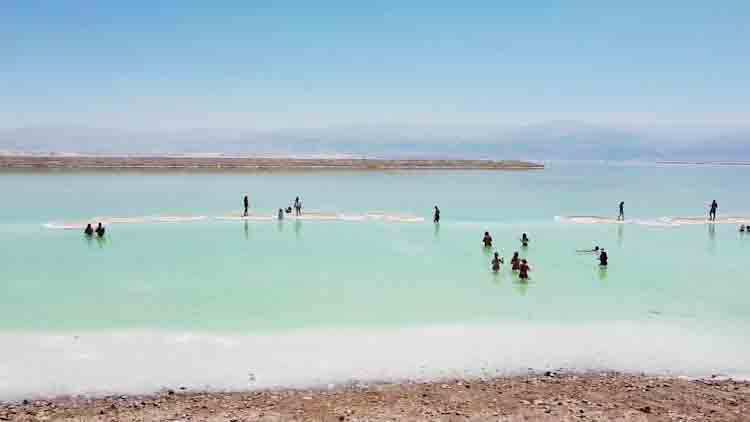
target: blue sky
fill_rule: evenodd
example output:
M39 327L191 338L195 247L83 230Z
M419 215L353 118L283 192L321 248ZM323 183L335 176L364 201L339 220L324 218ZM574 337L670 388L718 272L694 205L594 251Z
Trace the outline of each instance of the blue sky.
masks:
M586 1L505 3L497 1L448 2L432 1L305 2L257 1L62 1L4 0L0 5L0 127L39 125L78 125L137 129L368 126L511 125L553 120L578 120L620 126L705 125L723 127L747 127L750 116L750 2L729 0L715 4L703 1L617 2Z

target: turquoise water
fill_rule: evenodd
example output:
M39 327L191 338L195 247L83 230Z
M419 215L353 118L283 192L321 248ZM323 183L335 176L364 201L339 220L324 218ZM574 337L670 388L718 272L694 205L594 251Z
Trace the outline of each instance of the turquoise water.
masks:
M697 343L724 341L727 349L747 346L750 323L748 259L750 235L741 236L734 225L696 225L671 228L637 225L576 225L556 221L555 216L578 215L615 216L620 199L626 202L626 217L657 221L659 217L704 215L712 198L719 202L719 215L750 215L749 174L747 168L679 167L552 164L542 172L441 171L363 172L154 173L116 172L0 172L0 249L0 334L32 349L62 335L94 336L88 353L112 347L112 333L213 336L238 342L236 353L259 345L247 339L279 339L302 335L312 344L333 342L322 333L337 333L337 341L368 333L386 336L378 347L387 348L393 332L458 326L464 334L477 327L529 327L522 332L550 337L569 329L582 338L566 346L566 361L587 354L588 341L605 340L609 327L628 326L627 336L649 331L651 340L678 338L672 351L667 343L659 350L678 355L687 348L695 353L684 366L656 362L651 355L637 364L612 358L599 364L622 369L686 372L703 361ZM193 215L218 216L240 211L242 194L249 193L254 212L270 213L301 195L307 210L358 213L373 211L416 214L427 218L423 223L320 221L248 222L208 219L196 222L111 225L105 240L87 239L78 231L47 229L43 223L100 216ZM47 371L57 376L55 389L46 388L43 379L32 385L21 380L28 375L10 366L23 361L27 349L0 352L0 395L42 390L51 393L94 390L102 380L55 373L73 358L53 358L71 351L63 341L38 358L53 359ZM517 249L533 268L529 284L520 283L507 266L498 275L489 271L490 254L480 246L483 231L489 230L506 260ZM750 373L750 364L741 357L705 357L706 369L737 373ZM172 380L171 375L156 379L145 378L136 386L107 381L111 389L150 389ZM601 271L594 256L574 252L598 244L609 251L610 267ZM545 342L512 338L520 357ZM374 367L418 366L401 355L402 362L372 360ZM431 208L437 203L443 212L439 227L430 222ZM188 381L201 385L222 384L221 380L196 377ZM523 231L531 236L531 246L521 250L518 239ZM534 368L560 364L554 358L542 357ZM158 351L177 349L172 342L160 340ZM341 368L328 370L342 378L355 376ZM150 354L142 341L134 344L148 361ZM472 363L450 360L456 371ZM502 369L513 372L515 363L507 359ZM280 378L268 385L304 380ZM502 345L501 334L486 343ZM108 357L90 358L104 366ZM319 381L326 370L309 375Z

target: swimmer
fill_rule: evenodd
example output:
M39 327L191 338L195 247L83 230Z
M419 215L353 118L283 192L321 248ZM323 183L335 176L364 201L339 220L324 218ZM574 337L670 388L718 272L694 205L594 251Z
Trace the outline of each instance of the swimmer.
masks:
M438 207L439 206L434 206L434 223L439 223L440 217L440 211Z
M102 223L98 223L98 225L96 229L96 233L98 236L99 237L103 237L105 233L105 229Z
M624 201L621 201L619 205L619 210L618 221L624 221Z
M524 281L529 279L528 273L531 269L529 265L528 264L526 259L522 259L519 268L519 278Z
M520 263L519 252L515 251L513 255L510 262L512 266L512 270L515 271L519 270L520 266Z
M711 205L710 207L709 216L709 220L711 221L715 221L716 219L716 214L718 207L716 200L713 200Z
M608 256L605 250L601 248L601 252L599 256L600 266L605 267L608 265Z
M291 214L292 212L292 207L290 206L288 206L285 211L286 214Z
M491 262L492 266L492 270L497 273L500 269L500 265L504 263L504 261L502 257L500 257L498 252L495 252L493 258Z
M90 223L88 223L84 231L85 235L90 236L92 236L94 233L94 231Z
M278 211L278 220L283 220L284 216L284 210L281 208L279 208Z
M248 196L246 194L243 199L244 207L244 211L243 216L246 217L248 216L249 200Z
M520 239L522 243L522 246L527 247L529 242L529 239L526 233L523 233L522 236L522 238Z
M745 233L746 229L744 225L740 225L739 231L742 233Z
M486 231L484 234L483 241L482 239L485 248L491 248L492 246L492 238L488 232Z
M582 253L595 253L600 251L600 247L599 246L595 246L595 248L588 250L577 250L577 252Z
M296 197L294 203L295 215L300 217L302 208L302 203L299 198L300 197Z

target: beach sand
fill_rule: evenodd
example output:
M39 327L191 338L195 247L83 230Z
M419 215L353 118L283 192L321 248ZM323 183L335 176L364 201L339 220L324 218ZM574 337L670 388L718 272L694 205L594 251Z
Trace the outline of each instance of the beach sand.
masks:
M602 420L629 421L733 421L750 420L750 383L713 379L703 380L670 379L607 373L579 375L547 373L482 381L450 381L423 383L356 385L316 390L282 390L228 393L206 393L186 391L177 387L155 396L117 396L97 398L66 398L0 404L0 420L25 421L49 420L72 421L274 421L390 421L394 420L483 421L510 421L533 420L561 421Z
M341 169L374 170L429 169L471 169L494 170L524 170L543 169L543 164L510 160L499 161L487 160L393 160L371 159L346 159L336 158L329 159L224 157L142 156L118 157L92 156L14 155L0 155L0 168L11 169L152 169L156 170L179 169L231 170L282 169Z

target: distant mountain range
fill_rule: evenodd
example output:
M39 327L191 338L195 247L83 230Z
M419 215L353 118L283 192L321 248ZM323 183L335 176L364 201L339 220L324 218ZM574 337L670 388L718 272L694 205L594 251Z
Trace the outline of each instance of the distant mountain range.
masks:
M197 154L315 156L357 156L387 158L476 158L499 159L639 161L670 160L750 160L750 129L723 133L672 136L648 132L604 127L576 122L552 122L507 129L475 129L355 128L276 130L227 130L205 129L163 133L72 127L32 127L0 130L0 153L66 153L111 155L126 154Z

